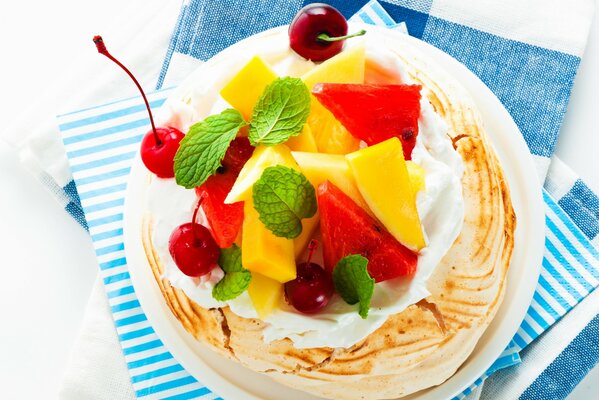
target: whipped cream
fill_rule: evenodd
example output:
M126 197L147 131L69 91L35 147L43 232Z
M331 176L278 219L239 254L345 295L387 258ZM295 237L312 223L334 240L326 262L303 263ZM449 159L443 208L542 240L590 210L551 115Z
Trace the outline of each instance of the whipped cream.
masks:
M268 342L289 337L297 348L326 347L349 347L379 328L389 316L400 312L429 295L425 283L461 231L464 215L464 205L461 186L463 166L460 156L455 152L448 136L446 124L426 99L424 87L418 136L411 158L425 170L425 190L417 194L417 207L424 230L427 246L419 252L417 271L411 279L398 278L376 284L368 318L363 320L358 314L356 306L347 305L338 295L334 295L329 304L321 312L311 315L301 314L285 303L266 318L267 326L264 331L264 340ZM218 267L208 276L198 279L187 277L177 268L168 251L169 236L177 226L190 221L196 201L195 192L176 185L174 179L153 178L147 192L148 208L154 219L153 244L165 268L165 276L173 286L181 289L202 307L209 308L229 306L234 313L247 318L258 318L247 291L235 299L224 303L211 298L212 289L224 274ZM256 53L251 53L217 63L186 80L167 104L162 120L186 132L193 123L230 107L218 94L241 66ZM410 79L399 57L391 51L366 39L367 80L373 82L388 81L410 83ZM280 45L269 46L269 50L257 53L269 63L280 76L299 76L313 68L314 64L299 57L289 49L285 39ZM205 217L201 214L199 221L205 224Z

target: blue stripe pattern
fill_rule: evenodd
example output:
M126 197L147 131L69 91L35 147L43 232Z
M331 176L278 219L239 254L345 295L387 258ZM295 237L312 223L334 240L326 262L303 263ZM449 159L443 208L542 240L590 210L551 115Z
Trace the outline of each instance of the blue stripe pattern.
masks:
M127 366L131 373L131 380L137 397L148 399L170 398L189 399L204 397L212 392L187 373L183 367L175 361L156 334L146 317L135 294L127 267L123 241L123 215L124 199L130 167L135 151L129 151L132 147L136 150L143 135L148 128L147 121L141 122L138 115L143 105L130 105L131 101L113 103L100 107L60 116L59 122L65 136L64 141L72 168L74 179L68 190L80 200L79 209L85 211L102 278ZM169 90L148 95L153 106L162 105ZM106 150L115 152L121 156L105 153Z
M565 399L572 391L576 386L599 361L599 316L595 316L591 321L558 356L534 381L522 394L519 398L521 400L544 400Z
M59 119L75 182L72 186L74 205L85 212L108 298L135 392L139 398L188 399L214 395L176 362L157 336L139 305L130 278L122 245L123 203L130 166L140 138L148 129L148 120L142 113L141 102L132 105L131 99L63 115ZM410 34L442 48L463 62L494 90L519 125L532 152L545 157L552 152L579 58L531 46L460 26L429 15L433 0L380 2L371 1L362 9L365 1L329 1L349 17L358 12L357 18L386 25L405 20ZM519 362L519 352L597 286L599 274L598 256L588 239L596 236L599 229L596 224L599 208L596 196L581 183L557 204L548 194L543 193L547 211L547 236L543 272L527 316L516 336L494 365L458 398L462 398L494 371ZM179 53L205 60L236 41L272 26L288 23L299 7L310 2L299 0L279 1L274 14L271 2L248 0L243 6L252 13L244 15L233 1L214 2L191 0L183 6L158 83L161 86L173 54ZM162 104L170 91L166 90L149 94L153 107ZM501 66L501 57L516 56L520 70ZM525 84L518 86L519 96L510 97L506 90L515 88L509 83L524 77ZM581 201L586 205L587 217L575 217L573 222L564 211L576 216ZM485 46L493 46L495 54L479 51ZM485 65L494 65L499 69L491 74ZM82 192L77 197L75 183ZM531 64L530 60L539 60L538 65Z

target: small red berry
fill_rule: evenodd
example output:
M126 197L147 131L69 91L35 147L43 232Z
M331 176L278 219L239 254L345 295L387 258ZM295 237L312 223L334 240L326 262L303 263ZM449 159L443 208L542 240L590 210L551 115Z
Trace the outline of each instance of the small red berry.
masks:
M148 169L159 177L164 178L169 178L174 177L174 157L179 147L179 143L184 136L183 132L171 127L162 127L156 128L154 122L152 113L146 96L140 84L131 72L119 61L109 53L101 36L97 35L93 39L99 53L105 56L115 63L125 71L134 82L141 94L148 112L152 129L143 137L141 145L141 157L144 164Z
M365 31L361 31L355 34L347 35L348 27L345 17L336 9L328 4L319 3L315 3L306 6L299 11L291 22L289 29L290 47L297 53L303 57L313 61L323 61L332 57L341 52L345 39L356 36L363 35Z

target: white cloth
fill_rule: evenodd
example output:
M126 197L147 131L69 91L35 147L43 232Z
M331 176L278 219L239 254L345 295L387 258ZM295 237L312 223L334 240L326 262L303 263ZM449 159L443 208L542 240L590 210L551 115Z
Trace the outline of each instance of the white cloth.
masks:
M60 400L120 400L135 399L135 397L116 332L101 279L96 279L85 313L81 329L72 351L59 394Z

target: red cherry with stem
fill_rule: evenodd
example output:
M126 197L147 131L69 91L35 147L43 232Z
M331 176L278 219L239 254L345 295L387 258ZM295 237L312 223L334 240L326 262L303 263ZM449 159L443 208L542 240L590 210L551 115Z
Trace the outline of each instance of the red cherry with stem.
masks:
M178 268L186 275L192 277L199 277L208 274L214 268L218 261L220 254L220 250L209 231L205 226L196 223L196 217L202 201L201 197L194 211L191 223L186 223L177 227L172 233L169 239L169 251Z
M179 147L179 143L184 136L182 132L175 128L171 127L162 127L156 128L154 122L152 113L146 96L140 84L131 72L119 61L108 52L101 36L97 35L93 39L99 53L105 56L111 60L124 70L134 82L141 94L148 112L152 129L144 137L141 143L141 157L144 164L148 169L159 177L164 178L169 178L174 177L174 157Z
M312 61L322 61L328 59L341 52L345 39L363 35L367 32L363 30L351 35L347 35L348 27L345 17L335 8L327 4L319 3L315 3L306 6L299 11L291 22L289 29L290 47L301 56Z
M297 265L297 278L284 284L286 297L293 307L299 311L308 314L317 312L327 305L334 291L333 283L329 274L318 264L311 262L312 256L317 246L317 242L313 239L309 245L310 252L307 261Z

